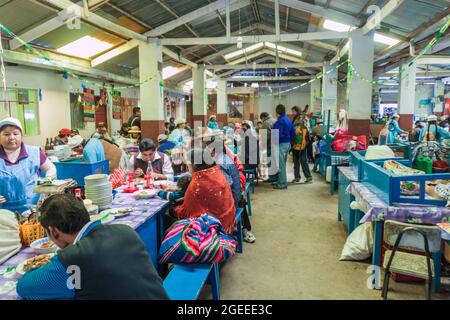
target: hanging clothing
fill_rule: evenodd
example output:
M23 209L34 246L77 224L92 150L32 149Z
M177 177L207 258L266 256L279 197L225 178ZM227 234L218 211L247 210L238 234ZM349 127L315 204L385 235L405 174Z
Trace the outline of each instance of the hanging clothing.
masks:
M22 147L17 150L26 156L19 156L16 163L9 166L3 157L0 157L0 194L5 198L6 202L0 205L1 209L6 209L15 212L21 213L27 210L32 205L37 203L39 196L38 194L33 193L38 177L38 172L41 165L40 153L40 148L35 146L30 146L22 144Z
M407 133L406 131L402 130L399 126L397 121L392 119L388 122L387 127L388 131L387 144L392 144L394 143L397 136L397 135Z

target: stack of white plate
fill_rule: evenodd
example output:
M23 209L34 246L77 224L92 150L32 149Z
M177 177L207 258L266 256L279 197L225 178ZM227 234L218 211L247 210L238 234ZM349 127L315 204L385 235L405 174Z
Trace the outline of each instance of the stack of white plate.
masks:
M92 200L92 204L98 206L98 210L102 210L110 208L112 204L112 185L108 180L108 176L105 174L97 174L93 175L85 176L85 198Z

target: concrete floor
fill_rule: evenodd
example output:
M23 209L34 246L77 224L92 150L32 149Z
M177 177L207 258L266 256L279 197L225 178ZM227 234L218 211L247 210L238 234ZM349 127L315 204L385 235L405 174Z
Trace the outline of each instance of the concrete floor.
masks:
M269 184L260 183L252 197L253 214L251 221L256 240L254 244L244 243L244 254L238 254L230 261L222 265L220 270L221 296L222 300L285 299L293 300L308 299L381 299L380 291L368 289L366 283L369 275L366 271L370 265L370 261L360 262L341 262L339 258L347 236L343 223L337 221L337 195L329 196L329 187L322 176L313 174L314 183L306 185L290 185L287 190L273 190ZM391 281L391 288L388 299L424 299L423 284L398 283ZM450 299L450 293L432 295L434 299ZM289 172L289 181L293 180L293 173ZM287 165L292 169L292 164Z

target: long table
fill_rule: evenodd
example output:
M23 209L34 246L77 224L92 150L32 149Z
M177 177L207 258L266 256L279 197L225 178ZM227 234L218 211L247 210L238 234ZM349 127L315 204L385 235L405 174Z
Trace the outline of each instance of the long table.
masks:
M376 266L381 266L381 253L383 225L385 220L391 220L409 223L436 225L438 223L450 221L450 209L445 207L422 206L414 205L400 205L390 206L384 202L364 184L359 182L352 182L347 189L354 197L364 215L359 223L374 222L374 238L373 245L372 264ZM440 284L440 268L435 268L436 275L434 285L434 291L439 290ZM441 257L441 251L433 255L433 259L440 267Z
M113 208L121 208L132 207L133 211L129 214L123 217L115 219L111 224L125 224L135 229L144 243L150 257L156 269L160 272L162 271L161 267L158 263L158 252L163 236L163 217L169 205L167 201L156 198L145 200L135 200L131 195L118 193L113 202ZM15 284L20 279L21 275L15 272L15 267L25 260L33 257L37 255L31 248L28 247L23 249L2 264L0 266L0 300L14 300L18 298L15 288ZM2 289L9 283L13 286L9 292L2 293ZM5 277L4 270L10 270Z

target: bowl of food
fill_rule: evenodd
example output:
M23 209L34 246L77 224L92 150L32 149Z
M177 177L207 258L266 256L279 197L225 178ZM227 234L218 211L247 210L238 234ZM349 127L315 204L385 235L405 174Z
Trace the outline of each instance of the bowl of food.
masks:
M16 267L16 272L23 275L27 272L32 269L38 268L49 263L54 255L54 253L46 253L48 254L44 254L25 260Z
M155 197L157 193L156 190L152 189L146 189L144 190L139 190L133 193L133 195L136 200L145 199L149 199Z
M32 248L34 252L42 254L47 253L52 253L56 252L57 248L56 244L51 241L50 241L48 237L46 237L37 240L31 243L30 246Z

